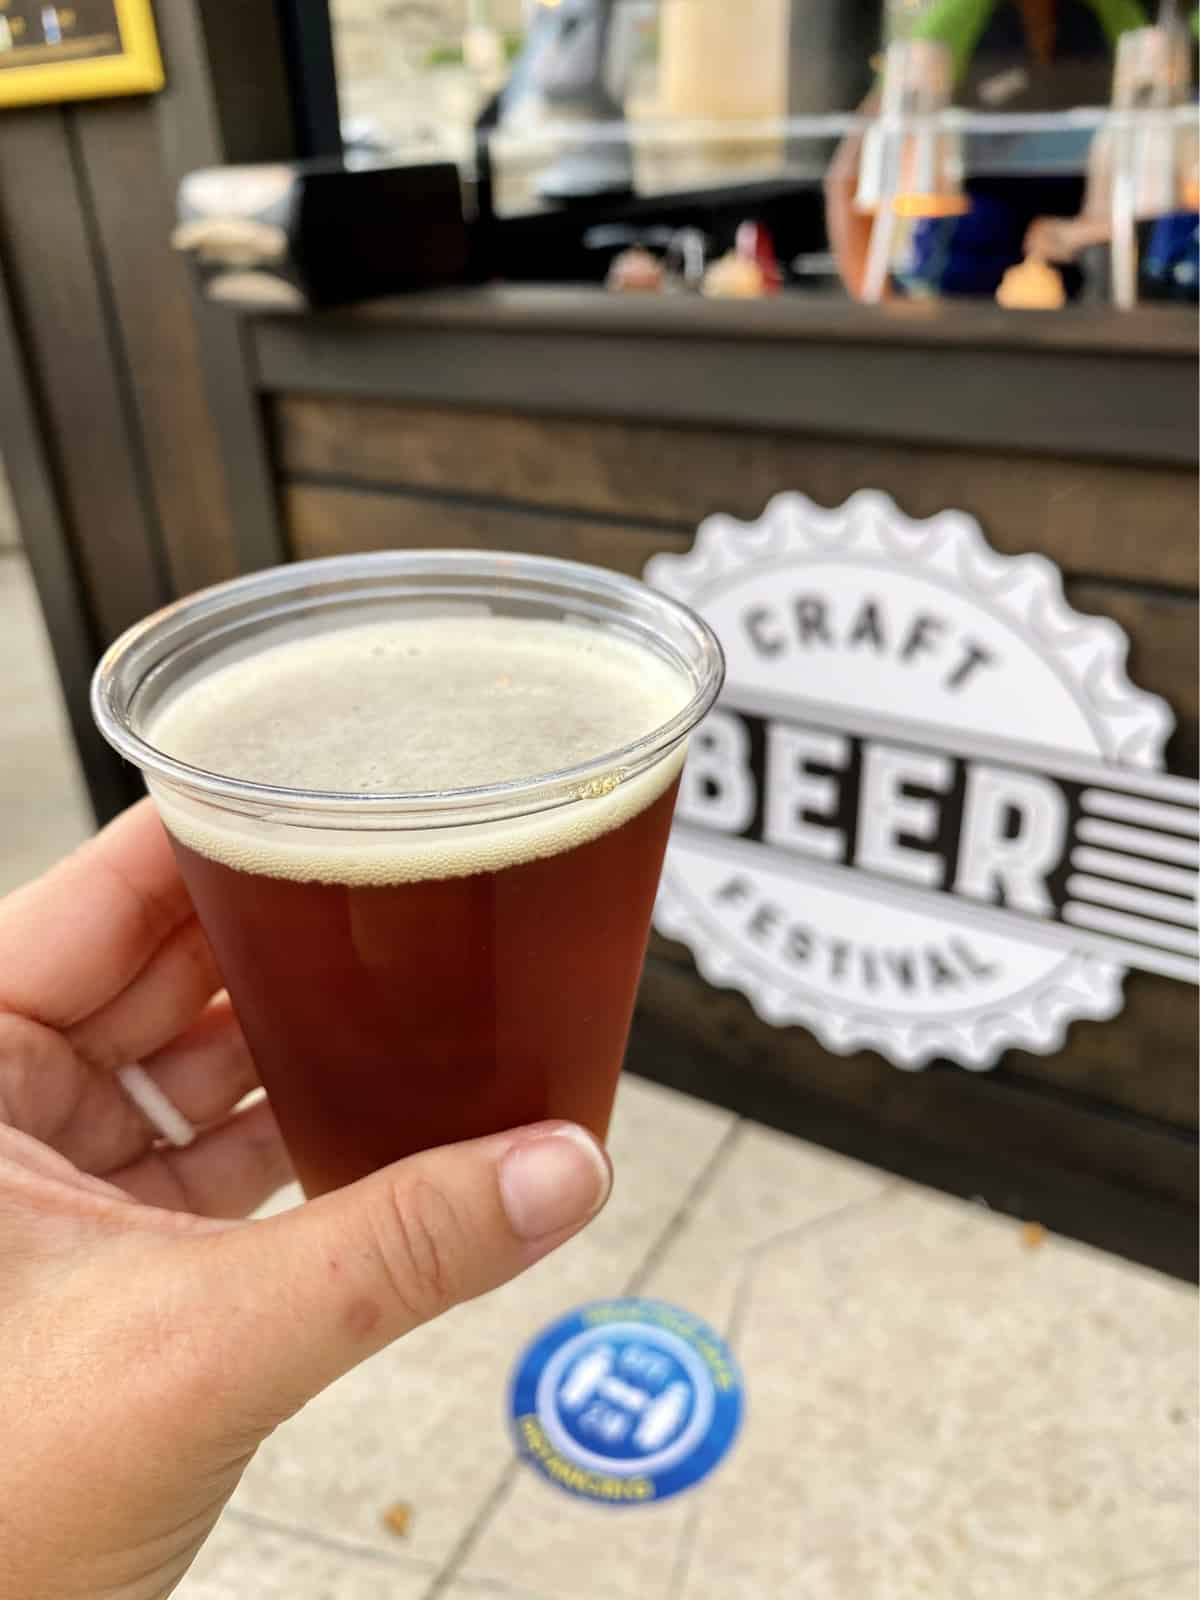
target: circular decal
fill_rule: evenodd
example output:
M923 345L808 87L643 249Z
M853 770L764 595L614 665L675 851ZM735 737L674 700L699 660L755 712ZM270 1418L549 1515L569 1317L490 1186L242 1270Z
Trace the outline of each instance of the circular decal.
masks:
M735 1360L725 1342L697 1316L663 1302L623 1298L583 1306L550 1326L527 1348L516 1367L510 1393L510 1417L518 1452L550 1482L579 1497L615 1506L642 1504L672 1496L705 1478L728 1452L741 1421L744 1391Z

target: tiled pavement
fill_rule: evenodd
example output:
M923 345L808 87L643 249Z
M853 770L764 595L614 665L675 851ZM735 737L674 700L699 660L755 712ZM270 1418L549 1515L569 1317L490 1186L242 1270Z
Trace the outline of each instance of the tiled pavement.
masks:
M611 1145L619 1181L608 1210L584 1236L515 1284L427 1328L342 1380L264 1446L212 1540L177 1593L185 1600L839 1600L1192 1600L1197 1595L1197 1300L1188 1288L1064 1240L1030 1238L1017 1223L905 1183L632 1078L622 1087ZM747 1424L728 1462L698 1490L660 1506L613 1512L572 1501L513 1462L502 1419L506 1379L516 1353L546 1322L586 1299L634 1291L667 1299L703 1315L732 1340L747 1378ZM14 757L0 765L0 890L38 870L84 835L88 821L23 563L3 555L0 568L0 746ZM405 1537L387 1531L382 1514L398 1500L412 1507Z
M585 1236L529 1276L380 1356L320 1398L260 1451L215 1540L179 1592L188 1600L256 1595L393 1597L416 1600L792 1600L1182 1600L1196 1595L1196 1318L1189 1289L1067 1241L1032 1238L1015 1222L910 1185L632 1078L623 1086L612 1144L619 1183L608 1211ZM515 1352L550 1319L586 1299L636 1290L698 1311L732 1340L747 1378L746 1428L727 1464L699 1490L659 1507L613 1512L572 1501L513 1463L503 1424L504 1387ZM399 1499L413 1510L409 1535L397 1540L382 1513Z

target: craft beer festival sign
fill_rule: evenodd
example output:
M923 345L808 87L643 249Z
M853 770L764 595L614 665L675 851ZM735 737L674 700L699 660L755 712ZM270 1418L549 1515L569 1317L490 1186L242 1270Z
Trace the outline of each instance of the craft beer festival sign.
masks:
M1133 686L1124 670L1128 639L1111 620L1080 615L1064 602L1059 570L1041 555L999 556L973 519L955 510L914 522L882 494L864 490L833 511L793 494L776 497L756 523L715 515L702 524L690 553L653 557L647 580L692 605L715 627L728 657L728 680L717 708L692 742L656 913L658 930L689 945L706 980L742 991L767 1022L806 1027L831 1052L871 1049L910 1070L940 1057L972 1069L990 1068L1010 1046L1047 1054L1060 1048L1072 1019L1113 1017L1122 1008L1124 972L1132 968L1197 982L1198 784L1160 770L1173 718L1164 701Z

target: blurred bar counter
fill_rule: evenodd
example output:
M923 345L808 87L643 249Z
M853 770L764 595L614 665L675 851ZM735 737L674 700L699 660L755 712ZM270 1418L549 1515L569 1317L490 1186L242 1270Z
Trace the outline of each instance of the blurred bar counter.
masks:
M568 415L667 425L763 430L790 435L897 442L1184 465L1196 459L1196 321L1190 309L1149 307L1122 314L1105 307L1074 307L1051 313L1011 313L988 304L905 302L875 310L851 304L842 297L793 294L755 302L710 300L690 295L618 295L592 289L503 287L412 296L317 316L259 319L253 326L261 388L276 397L300 390L332 396L503 409L547 417Z

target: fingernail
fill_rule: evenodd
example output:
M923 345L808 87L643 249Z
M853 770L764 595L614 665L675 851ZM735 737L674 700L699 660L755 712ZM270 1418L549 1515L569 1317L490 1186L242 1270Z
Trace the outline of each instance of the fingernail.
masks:
M514 1232L523 1239L536 1240L587 1221L605 1203L611 1186L611 1173L607 1160L595 1139L580 1126L565 1124L517 1143L506 1153L499 1167L499 1186L502 1203Z

